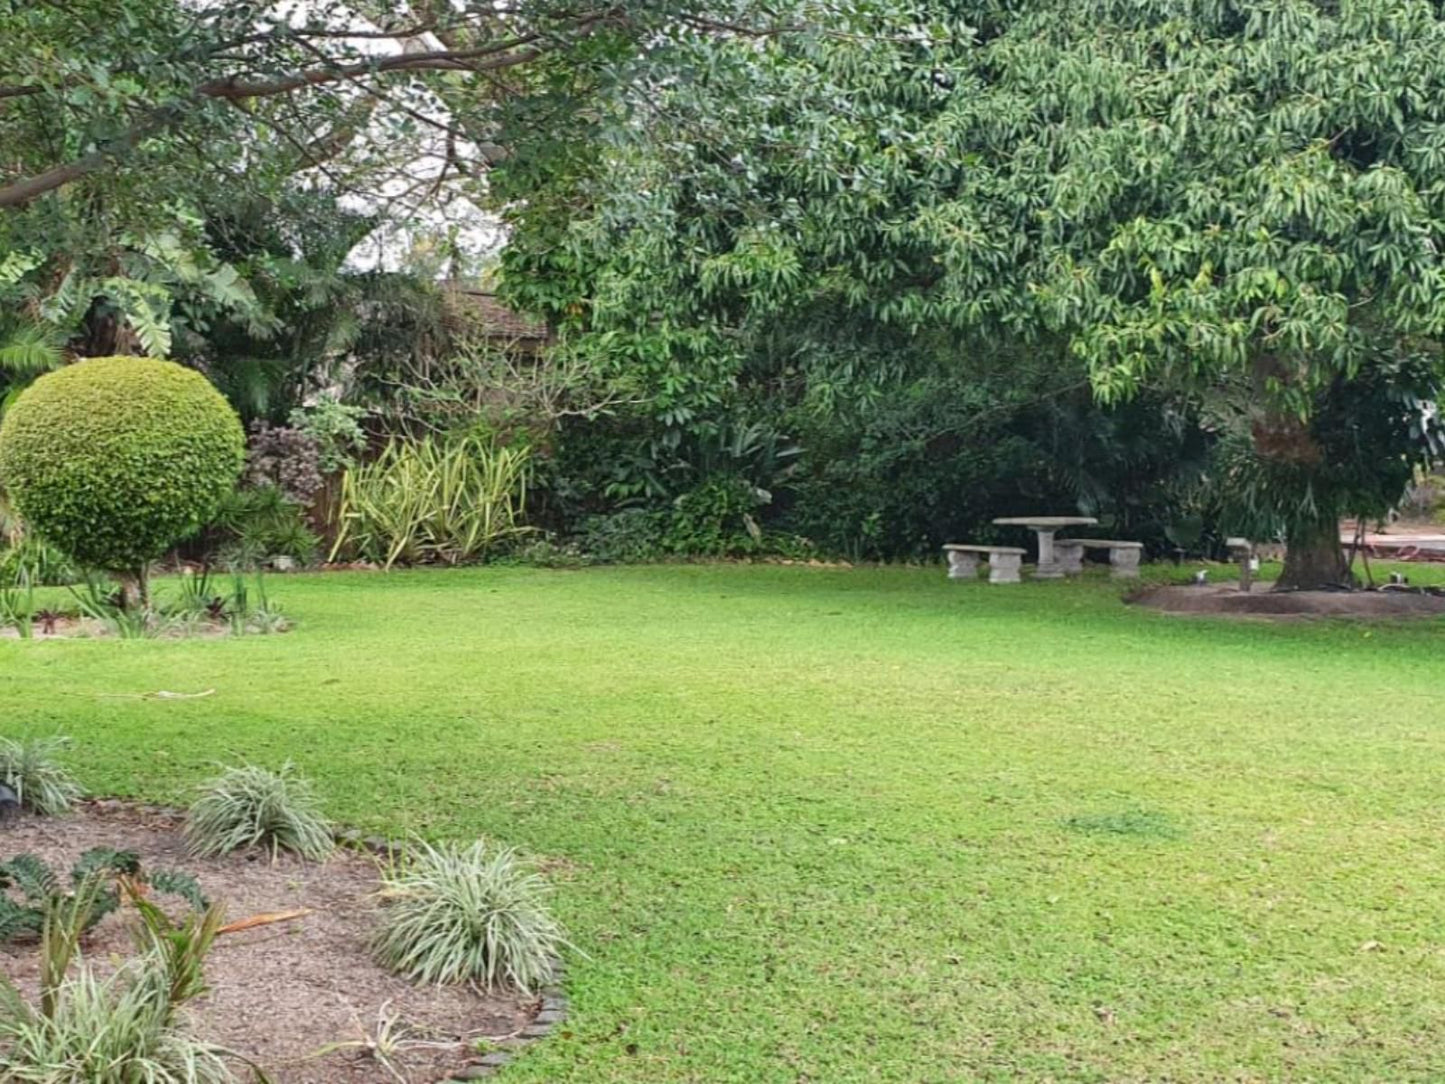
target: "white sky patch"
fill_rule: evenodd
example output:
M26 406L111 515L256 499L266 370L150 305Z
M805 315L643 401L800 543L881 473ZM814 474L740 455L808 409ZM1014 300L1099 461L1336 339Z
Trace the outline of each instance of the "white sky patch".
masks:
M349 210L379 217L384 221L348 255L345 267L351 271L433 268L438 277L471 277L494 260L506 241L506 229L497 217L478 206L468 193L485 180L458 172L458 163L470 169L485 160L477 144L460 136L448 107L419 82L396 81L386 85L384 99L360 83L333 89L340 98L360 104L368 97L377 98L375 109L338 160L337 169L313 168L301 174L319 187L336 189L339 179L365 178L365 184L348 184L340 202ZM382 26L346 7L296 0L273 7L276 22L370 35L382 35ZM430 32L411 37L364 36L335 39L337 49L364 57L444 50L445 45ZM388 13L404 19L410 12L409 5L397 4Z

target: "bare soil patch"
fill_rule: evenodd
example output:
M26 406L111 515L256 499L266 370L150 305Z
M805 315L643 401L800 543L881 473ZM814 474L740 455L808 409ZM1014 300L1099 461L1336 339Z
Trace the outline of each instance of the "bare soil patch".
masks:
M1299 617L1335 617L1376 619L1429 617L1445 614L1445 595L1421 590L1397 589L1346 591L1270 591L1270 584L1256 584L1252 592L1244 593L1234 584L1202 586L1167 586L1145 589L1126 600L1133 604L1169 613L1276 618Z
M313 913L299 919L221 936L206 966L211 992L191 1007L195 1033L251 1057L278 1084L396 1084L398 1076L355 1046L314 1057L326 1044L354 1042L376 1032L379 1017L391 1018L411 1042L392 1065L409 1084L433 1084L479 1059L477 1040L504 1040L516 1036L539 1012L539 998L520 995L487 995L469 988L415 986L375 965L366 946L379 905L374 896L379 876L372 857L343 850L321 864L255 852L216 859L194 859L185 854L178 817L114 802L92 802L59 819L22 816L0 827L0 856L32 852L66 874L76 857L92 846L134 849L147 869L174 868L194 873L208 898L225 901L228 919L308 907ZM132 951L125 909L102 920L83 947L87 958L98 966ZM38 971L34 945L0 946L0 967L28 993L33 995Z
M49 639L94 638L109 635L104 623L95 619L64 616L50 622L36 621L32 627L31 638L36 640ZM0 627L0 638L13 639L21 639L19 630L13 626Z
M62 616L48 622L34 621L29 639L36 640L113 638L116 634L102 621L88 617ZM229 625L221 622L195 621L160 629L154 634L157 639L217 639L234 635ZM22 639L19 629L13 626L0 627L0 639ZM277 633L288 630L278 628Z

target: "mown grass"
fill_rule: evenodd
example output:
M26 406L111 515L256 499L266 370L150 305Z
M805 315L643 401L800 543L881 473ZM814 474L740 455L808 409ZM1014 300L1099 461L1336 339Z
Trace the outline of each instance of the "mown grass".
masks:
M189 642L0 643L1 732L69 732L82 778L94 790L178 801L221 760L292 761L313 777L333 817L382 832L493 838L542 857L560 885L555 904L585 957L573 962L569 1025L505 1072L511 1082L636 1082L1438 1080L1445 1076L1445 826L1440 783L1445 750L1441 621L1388 625L1173 618L1122 607L1109 581L993 587L946 582L941 571L718 566L539 571L519 569L287 578L271 586L300 626L287 636ZM135 693L214 689L214 697L184 701L134 700Z

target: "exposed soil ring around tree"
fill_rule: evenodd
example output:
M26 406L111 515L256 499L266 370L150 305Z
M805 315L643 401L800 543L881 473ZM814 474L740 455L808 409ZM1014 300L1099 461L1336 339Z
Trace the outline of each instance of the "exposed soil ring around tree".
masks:
M1445 595L1413 590L1305 591L1272 592L1269 584L1256 584L1252 592L1244 593L1234 583L1205 586L1168 586L1146 589L1126 600L1133 604L1173 614L1187 614L1276 618L1297 617L1334 617L1376 619L1430 617L1445 614Z
M311 915L219 937L206 965L210 994L189 1006L196 1034L251 1057L278 1084L395 1084L399 1078L355 1044L315 1058L328 1043L355 1043L376 1032L379 1017L394 1018L408 1041L392 1064L409 1084L431 1084L465 1072L484 1058L477 1040L505 1041L539 1029L529 1027L542 1004L539 996L482 994L466 987L417 987L375 965L366 946L378 908L376 863L370 856L343 850L321 864L261 853L206 860L186 856L176 816L108 802L84 804L76 813L54 819L25 816L0 827L0 857L31 851L67 878L71 864L86 848L104 846L137 851L146 869L173 868L194 873L208 899L225 900L227 920L309 907ZM105 970L111 957L132 955L125 909L102 920L83 945L86 959ZM37 984L37 954L34 944L0 946L0 968L32 997Z

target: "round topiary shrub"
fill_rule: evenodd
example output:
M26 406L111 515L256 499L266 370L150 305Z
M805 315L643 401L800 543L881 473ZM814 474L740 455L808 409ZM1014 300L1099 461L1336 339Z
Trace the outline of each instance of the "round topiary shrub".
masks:
M235 483L244 465L245 435L233 409L201 373L164 360L130 357L86 359L40 377L8 409L0 426L0 481L22 518L36 533L80 563L116 573L144 593L146 565L202 526Z

